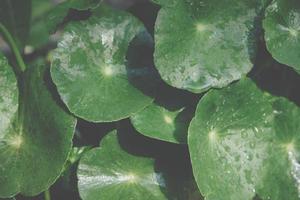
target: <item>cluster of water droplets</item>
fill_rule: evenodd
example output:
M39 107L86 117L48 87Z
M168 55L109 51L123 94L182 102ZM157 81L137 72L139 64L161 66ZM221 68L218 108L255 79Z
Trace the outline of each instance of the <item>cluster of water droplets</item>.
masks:
M0 111L1 115L0 120L0 139L5 136L4 135L14 119L15 114L16 114L18 109L17 100L18 95L17 92L17 83L12 70L11 69L7 70L8 64L6 60L6 59L1 60L1 56L0 58L0 89L1 93L0 98Z

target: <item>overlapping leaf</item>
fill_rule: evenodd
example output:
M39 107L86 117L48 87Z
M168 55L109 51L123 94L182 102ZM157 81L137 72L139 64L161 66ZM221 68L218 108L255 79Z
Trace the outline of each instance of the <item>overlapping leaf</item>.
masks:
M154 167L154 160L149 158L133 156L122 149L119 143L116 131L113 131L106 136L101 143L101 147L92 150L84 154L80 162L77 174L79 180L78 184L80 195L83 200L93 200L95 199L102 200L112 199L110 200L125 199L141 199L158 200L167 199L161 190L166 186L162 174L155 172Z
M288 65L292 67L300 74L300 4L298 0L274 0L268 7L266 11L265 18L263 22L263 26L265 31L265 38L268 49L274 58L280 62L284 64Z
M51 32L55 31L58 25L63 22L64 19L67 15L70 9L83 10L93 9L99 6L99 4L103 1L101 0L66 0L59 4L48 14L46 23L47 25L48 31Z
M17 82L11 69L8 65L6 61L2 55L0 58L0 87L1 91L0 98L0 184L0 197L11 197L20 192L25 195L35 195L47 189L59 176L71 148L72 137L75 126L75 119L61 109L48 91L44 81L45 67L29 67L18 83L20 88L18 91Z
M186 143L187 137L187 132L190 120L192 119L196 102L194 101L198 99L192 95L179 90L172 89L168 87L157 92L159 95L153 104L150 105L143 110L137 113L131 117L131 121L136 130L142 134L149 137L169 142L176 143Z
M130 43L138 34L143 33L146 43L150 41L143 25L135 18L129 14L121 11L115 11L103 6L99 15L91 17L87 21L68 24L62 39L53 54L51 72L53 80L56 85L61 97L71 112L80 117L89 121L100 122L113 121L125 118L142 109L151 103L153 99L146 95L152 89L144 86L149 85L147 79L153 75L152 72L148 66L140 65L138 61L140 55L139 51L134 53L131 51L126 60L127 49Z
M300 113L300 109L294 104L285 99L277 97L273 97L259 90L252 81L247 78L239 82L221 90L215 90L210 92L200 100L195 117L192 121L189 131L189 136L188 140L194 174L201 192L208 200L225 199L237 200L244 199L252 199L257 194L260 198L276 200L287 199L295 200L299 198L299 181L300 175L299 153L300 138L299 134L300 127L299 123Z
M249 72L253 65L252 61L256 52L256 37L258 26L259 14L263 5L263 1L257 0L246 0L242 1L234 0L206 0L202 1L196 0L154 0L162 6L157 18L155 29L155 64L163 79L169 84L175 87L188 90L197 93L207 90L212 87L223 87L235 80L239 79L248 72Z

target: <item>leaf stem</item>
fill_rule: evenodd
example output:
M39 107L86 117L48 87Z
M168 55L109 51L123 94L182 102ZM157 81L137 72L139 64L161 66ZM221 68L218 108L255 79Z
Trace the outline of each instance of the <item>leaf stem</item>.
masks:
M12 36L2 23L0 23L0 34L1 32L3 36L6 41L10 46L10 47L14 54L16 58L17 63L19 67L19 69L18 70L22 72L25 71L26 67L25 63L17 46L15 41Z
M50 189L47 189L49 190L44 191L44 200L51 200Z

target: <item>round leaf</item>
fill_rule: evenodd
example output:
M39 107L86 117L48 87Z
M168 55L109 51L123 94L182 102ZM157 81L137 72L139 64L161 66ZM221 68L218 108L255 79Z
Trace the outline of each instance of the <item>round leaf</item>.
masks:
M29 196L35 195L47 189L59 176L66 160L71 149L73 132L74 132L76 120L68 114L63 111L56 103L52 96L47 90L44 80L45 71L43 67L32 67L27 70L22 78L20 83L21 87L19 101L18 105L18 93L16 81L6 61L1 58L0 65L0 80L1 84L0 107L0 175L0 197L11 197L20 192L24 195Z
M128 153L122 149L118 141L116 130L106 136L101 143L101 148L96 148L84 154L79 164L77 175L79 180L78 184L80 196L81 196L83 200L90 200L101 199L105 200L109 199L113 200L124 199L141 199L158 200L167 199L160 188L165 188L165 183L161 174L154 171L154 160L144 157L138 157Z
M259 90L252 81L247 78L239 82L221 90L215 90L210 92L201 99L198 106L195 117L192 121L189 131L188 141L194 174L200 190L207 200L225 199L236 200L245 199L252 200L256 194L263 199L281 200L282 199L298 199L299 193L299 175L300 171L298 160L300 140L299 132L300 130L299 120L300 116L300 110L297 106L285 99L271 96Z
M143 78L148 76L149 68L143 65L136 67L136 62L130 59L138 59L139 53L133 54L137 57L126 60L126 55L129 44L138 34L146 31L141 23L131 15L121 11L115 11L102 7L102 11L99 16L93 16L89 20L82 22L71 23L66 29L57 49L54 51L51 70L52 77L62 99L73 114L88 121L99 122L115 121L125 118L142 109L151 103L153 99L145 94L144 90L139 88L135 83L138 80L144 80Z
M275 59L281 63L288 65L292 67L300 74L300 4L298 0L274 0L268 7L266 10L265 18L263 22L263 26L265 31L265 39L267 46L267 48Z
M158 15L155 27L155 52L154 57L156 66L163 79L169 84L175 87L188 90L196 93L200 93L207 90L212 87L223 87L235 80L239 79L244 75L249 72L253 65L252 60L255 54L256 48L256 34L258 14L262 5L259 0L242 0L244 1L230 0L223 1L215 0L206 0L202 1L194 0L176 0L172 1L156 0L162 7Z

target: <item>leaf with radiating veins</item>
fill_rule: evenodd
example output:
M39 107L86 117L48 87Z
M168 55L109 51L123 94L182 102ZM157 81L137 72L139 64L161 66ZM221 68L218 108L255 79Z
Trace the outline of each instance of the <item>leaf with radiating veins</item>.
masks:
M201 0L155 0L161 7L156 20L155 29L155 51L154 56L155 64L163 80L171 86L197 93L203 92L211 88L222 88L244 76L251 70L256 53L256 46L258 34L260 15L263 5L262 0Z
M278 97L274 97L267 93L262 92L250 79L244 79L222 90L213 90L207 93L199 102L195 117L192 121L189 131L188 142L194 175L200 190L207 200L216 200L223 199L238 200L242 199L247 200L252 200L256 195L264 200L270 199L275 200L280 200L285 199L294 200L299 199L300 189L300 172L299 155L300 137L299 133L300 129L300 110L298 106L290 102L286 99Z
M167 198L162 191L166 186L162 174L155 172L153 159L144 157L140 157L132 155L123 150L119 143L116 131L113 131L106 136L101 143L101 147L93 149L85 154L80 161L77 174L79 191L80 195L83 200L105 200L109 199L113 200L122 199L136 199L159 200L166 200Z
M133 16L123 11L114 10L103 6L98 13L99 15L90 17L87 21L70 23L65 29L61 40L52 55L51 75L54 82L62 99L71 112L77 116L88 121L97 122L107 122L120 120L128 117L149 105L153 101L152 94L153 90L151 77L156 76L150 64L146 63L141 54L152 42L151 36L147 32L141 22Z
M75 128L76 119L68 114L58 105L50 93L44 80L46 69L44 66L34 66L27 69L20 79L19 85L11 68L4 57L0 55L0 88L1 92L0 97L0 198L12 197L19 193L28 196L34 196L49 188L55 181L59 177L69 153L71 149L73 133Z

